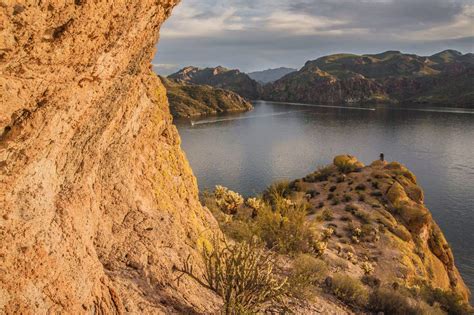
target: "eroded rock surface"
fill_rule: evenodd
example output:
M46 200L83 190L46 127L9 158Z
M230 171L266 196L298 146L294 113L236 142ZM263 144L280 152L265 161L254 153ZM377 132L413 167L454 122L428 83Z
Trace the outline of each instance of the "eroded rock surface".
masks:
M190 255L197 255L196 243L216 226L212 217L199 203L196 181L180 147L180 138L171 120L165 91L158 78L151 73L150 64L160 26L179 0L88 1L0 1L0 312L9 314L82 313L175 313L212 312L219 303L215 296L183 278L179 288L171 268Z

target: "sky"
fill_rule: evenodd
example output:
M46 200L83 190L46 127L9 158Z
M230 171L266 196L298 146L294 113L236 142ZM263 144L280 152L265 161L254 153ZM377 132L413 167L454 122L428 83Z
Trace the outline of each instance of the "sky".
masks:
M162 27L157 53L153 61L154 67L160 74L166 75L186 66L212 67L220 65L247 72L284 66L299 69L309 60L333 53L377 53L389 50L395 50L422 55L429 55L447 49L455 49L465 53L474 51L474 0L182 0Z

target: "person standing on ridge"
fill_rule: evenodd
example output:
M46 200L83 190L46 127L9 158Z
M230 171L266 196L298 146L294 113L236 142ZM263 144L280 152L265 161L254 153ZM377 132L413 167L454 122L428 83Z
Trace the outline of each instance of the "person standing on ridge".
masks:
M385 160L384 155L384 153L380 153L380 160L383 161Z

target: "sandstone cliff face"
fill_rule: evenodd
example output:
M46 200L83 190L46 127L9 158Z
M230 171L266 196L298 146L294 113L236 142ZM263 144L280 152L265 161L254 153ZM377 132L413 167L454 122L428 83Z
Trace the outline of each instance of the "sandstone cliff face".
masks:
M174 313L211 312L219 302L214 296L185 279L179 288L174 280L173 266L189 255L195 255L198 241L216 226L213 219L198 201L196 181L180 148L180 137L172 124L164 88L149 68L160 26L179 0L87 1L0 1L0 313L44 314L49 313Z

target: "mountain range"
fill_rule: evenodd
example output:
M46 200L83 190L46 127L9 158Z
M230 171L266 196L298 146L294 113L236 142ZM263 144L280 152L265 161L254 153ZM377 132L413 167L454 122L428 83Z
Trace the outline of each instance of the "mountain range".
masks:
M262 98L267 100L312 103L326 103L405 102L468 106L472 106L474 102L474 54L465 54L452 50L447 50L428 57L419 56L411 54L404 54L398 51L388 51L380 54L368 55L339 54L323 57L306 63L304 67L297 72L289 74L265 88Z
M297 71L297 69L283 67L279 67L281 68L269 69L261 71L258 71L247 73L250 78L262 84L265 84L274 82L286 75L293 72Z
M170 76L171 78L197 84L205 84L220 88L231 90L249 99L260 99L272 101L335 104L385 103L419 103L423 104L470 107L474 105L474 53L463 54L454 50L446 50L430 56L421 56L394 51L388 51L378 54L336 54L322 57L308 62L298 71L287 68L274 69L246 74L237 70L231 70L221 67L200 69L195 67L187 67Z

